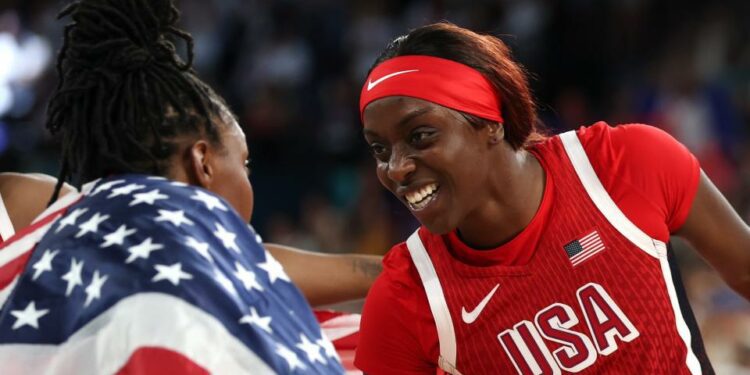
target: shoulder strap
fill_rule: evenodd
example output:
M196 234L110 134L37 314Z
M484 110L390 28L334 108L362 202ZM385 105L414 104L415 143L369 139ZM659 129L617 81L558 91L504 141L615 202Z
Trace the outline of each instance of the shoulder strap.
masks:
M448 374L460 375L455 366L456 362L457 352L454 326L448 309L446 300L438 277L433 264L418 234L419 228L407 239L406 244L412 259L417 269L426 293L432 314L435 320L437 330L440 349L440 356L438 362L439 367Z
M575 131L569 131L560 135L561 141L578 177L587 193L599 210L612 225L619 232L639 248L653 257L659 256L656 243L663 243L650 237L628 219L612 199L601 183L592 166Z
M1 195L0 196L0 242L7 240L15 234L15 231L11 221L5 205Z

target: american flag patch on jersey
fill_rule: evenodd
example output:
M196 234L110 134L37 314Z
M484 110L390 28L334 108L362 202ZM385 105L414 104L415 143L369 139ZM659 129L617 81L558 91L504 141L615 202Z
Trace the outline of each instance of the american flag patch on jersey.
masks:
M579 239L577 239L563 246L573 266L576 266L598 253L606 249L597 231L593 230Z

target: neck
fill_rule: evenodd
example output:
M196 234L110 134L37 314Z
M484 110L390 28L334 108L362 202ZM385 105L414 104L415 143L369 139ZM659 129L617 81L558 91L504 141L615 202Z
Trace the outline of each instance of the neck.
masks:
M505 159L498 161L509 167L491 176L489 195L487 199L482 199L479 207L469 214L458 227L458 232L462 240L470 246L479 249L495 248L511 240L526 228L540 207L544 192L545 182L545 172L540 163L534 155L524 149L507 153Z

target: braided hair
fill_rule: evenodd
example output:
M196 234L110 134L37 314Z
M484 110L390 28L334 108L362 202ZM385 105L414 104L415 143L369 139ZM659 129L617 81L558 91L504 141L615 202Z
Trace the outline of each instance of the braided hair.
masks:
M58 182L50 202L55 202L64 181L69 181L79 188L84 182L113 174L136 173L164 175L169 169L168 159L177 151L176 138L184 135L201 136L220 146L219 131L214 121L226 107L222 99L197 77L192 68L193 41L190 35L175 26L179 18L179 12L172 0L76 0L59 12L58 19L70 16L73 22L64 27L64 44L59 52L56 67L60 79L48 106L46 126L53 135L61 134L62 154ZM187 62L182 62L170 37L184 40L187 45Z

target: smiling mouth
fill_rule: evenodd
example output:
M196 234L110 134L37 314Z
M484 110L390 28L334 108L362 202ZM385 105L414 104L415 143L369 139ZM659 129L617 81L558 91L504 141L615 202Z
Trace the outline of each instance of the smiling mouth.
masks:
M413 192L407 193L405 196L406 201L409 208L414 211L418 211L422 210L435 200L438 194L439 189L439 185L437 183L433 183Z

